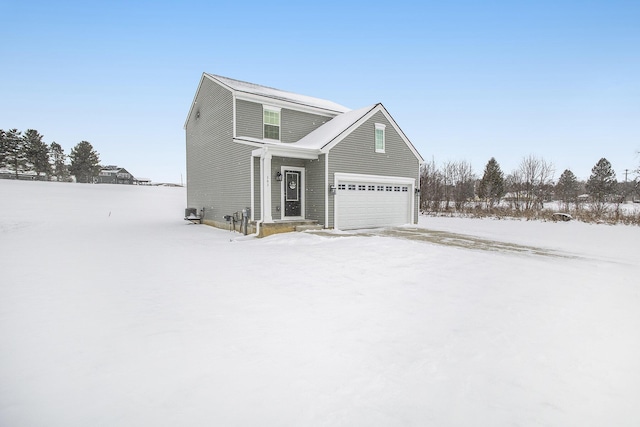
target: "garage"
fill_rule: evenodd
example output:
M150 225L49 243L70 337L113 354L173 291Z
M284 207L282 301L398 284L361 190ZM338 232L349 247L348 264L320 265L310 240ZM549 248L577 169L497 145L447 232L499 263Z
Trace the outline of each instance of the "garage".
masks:
M344 230L351 229L385 227L402 225L413 222L413 197L415 180L411 178L371 176L365 175L354 176L350 174L336 174L335 219L335 228Z

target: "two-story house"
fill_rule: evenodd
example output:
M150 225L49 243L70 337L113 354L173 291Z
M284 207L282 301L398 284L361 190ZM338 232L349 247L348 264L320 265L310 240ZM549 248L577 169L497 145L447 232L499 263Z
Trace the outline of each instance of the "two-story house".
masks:
M98 183L123 184L132 185L135 179L126 169L116 166L106 166L100 171L96 181Z
M200 82L184 126L186 132L187 204L202 214L204 223L223 228L229 227L225 217L249 207L250 229L261 235L292 230L299 224L315 223L325 228L346 229L379 227L416 223L418 214L419 170L422 158L384 106L380 103L355 110L351 110L333 102L205 73Z

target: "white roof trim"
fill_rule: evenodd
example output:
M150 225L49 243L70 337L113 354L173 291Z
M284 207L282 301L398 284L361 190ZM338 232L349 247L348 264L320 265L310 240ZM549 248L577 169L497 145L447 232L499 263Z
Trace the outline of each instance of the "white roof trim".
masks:
M264 96L242 92L232 90L235 99L258 103L264 105L268 105L274 108L281 108L298 111L305 112L328 117L334 117L342 113L341 112L319 108L302 104L271 98Z
M197 97L202 86L202 83L207 73L203 73L201 77L201 79L195 94L190 108L184 124L182 128L186 130L187 124L194 108L195 106Z
M260 156L265 151L277 156L307 159L317 159L320 152L320 150L306 147L297 147L290 143L277 142L270 140L263 140L247 137L239 137L234 138L234 142L255 147L259 147L251 153L256 156Z
M252 151L252 157L259 157L267 153L273 156L302 159L313 160L317 159L320 153L319 150L305 150L293 147L289 147L278 145L270 145L259 148Z
M329 100L296 93L252 83L238 80L227 77L205 73L210 79L223 85L233 92L237 96L244 96L257 97L261 99L268 99L272 103L276 101L297 107L295 109L307 107L315 110L324 111L335 114L342 113L351 110L346 107Z

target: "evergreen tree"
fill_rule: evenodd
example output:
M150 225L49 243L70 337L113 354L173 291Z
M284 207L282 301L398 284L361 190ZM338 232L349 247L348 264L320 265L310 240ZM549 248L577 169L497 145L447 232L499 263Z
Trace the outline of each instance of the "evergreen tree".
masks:
M57 181L67 181L69 177L69 171L66 162L66 156L63 149L60 145L55 142L52 142L49 151L51 159L52 175L56 177Z
M579 191L579 185L576 177L571 170L567 169L561 175L556 185L556 195L565 205L565 209L568 209L570 203L577 203Z
M500 200L500 199L504 194L504 176L497 161L492 157L488 162L485 167L484 173L478 187L478 197L487 201L488 205L491 207Z
M3 153L3 161L6 167L13 169L16 179L18 178L20 172L24 172L27 163L24 142L20 132L16 129L11 129L3 133L3 145L2 149Z
M615 194L617 185L616 176L609 161L605 158L601 158L593 168L591 175L586 184L586 191L590 196L597 214L603 213L606 200Z
M49 162L49 148L43 141L43 136L33 129L28 129L23 136L25 150L27 163L32 170L35 171L39 179L43 173L46 177L51 174L51 166Z
M100 171L100 165L99 154L95 151L90 143L86 141L82 141L73 148L69 156L71 163L69 168L69 172L76 177L76 182L87 183L91 183L98 175Z
M0 168L2 168L6 166L5 160L6 158L5 137L5 131L2 129L0 129Z

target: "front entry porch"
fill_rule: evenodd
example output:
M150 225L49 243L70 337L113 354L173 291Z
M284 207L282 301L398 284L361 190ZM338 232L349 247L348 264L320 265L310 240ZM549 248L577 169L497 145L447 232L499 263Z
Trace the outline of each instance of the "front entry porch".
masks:
M249 227L257 236L262 237L282 232L301 231L307 229L323 229L326 222L325 195L322 189L327 186L323 163L319 162L317 153L306 150L294 150L285 146L266 146L252 151L251 164L251 215ZM309 182L307 176L312 178Z

